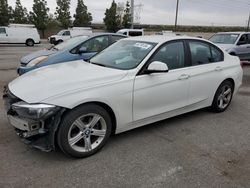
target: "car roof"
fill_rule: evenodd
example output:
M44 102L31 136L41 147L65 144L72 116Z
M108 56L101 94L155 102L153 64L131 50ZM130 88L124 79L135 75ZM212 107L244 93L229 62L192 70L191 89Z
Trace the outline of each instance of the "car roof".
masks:
M160 43L164 43L168 41L182 39L190 39L194 40L207 41L207 40L201 38L185 36L176 36L160 35L146 35L144 36L132 37L124 39L122 40L131 40L145 42Z
M143 29L122 29L117 32L120 32L133 31L143 31Z
M92 33L92 34L88 36L92 37L90 36L97 36L108 35L112 35L119 36L126 37L128 36L116 33Z
M250 34L250 32L245 32L240 31L236 32L219 32L215 34L242 34L247 33L245 34Z

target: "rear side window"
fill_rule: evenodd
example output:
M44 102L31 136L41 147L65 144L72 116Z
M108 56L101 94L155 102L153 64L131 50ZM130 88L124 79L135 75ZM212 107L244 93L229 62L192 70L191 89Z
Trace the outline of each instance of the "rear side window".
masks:
M142 36L142 32L138 31L129 31L129 36Z
M193 66L207 64L216 62L223 61L223 53L219 50L211 45L207 43L196 41L190 41L189 44L189 48L190 48L192 64Z
M0 34L6 34L6 29L4 28L0 28Z
M178 42L174 42L168 43L162 46L153 56L150 61L150 63L154 61L159 61L164 63L168 65L169 70L178 69L178 68L182 68L185 66L185 62L184 47L183 42L179 41Z

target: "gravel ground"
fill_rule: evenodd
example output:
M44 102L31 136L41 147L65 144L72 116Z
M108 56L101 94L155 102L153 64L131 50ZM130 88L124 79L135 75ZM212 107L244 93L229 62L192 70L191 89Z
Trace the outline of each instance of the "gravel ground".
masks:
M93 156L85 159L73 159L66 157L59 151L47 153L32 149L20 142L20 141L7 121L3 106L4 101L0 100L0 188L11 187L23 188L36 187L109 187L175 187L186 188L205 187L246 188L250 187L250 89L250 66L244 66L244 82L238 94L234 98L231 105L227 111L221 114L214 114L205 109L183 115L136 129L128 132L113 136L105 147L100 152ZM48 43L32 47L26 47L22 45L0 45L0 95L2 95L2 87L17 76L15 71L21 56L48 46Z

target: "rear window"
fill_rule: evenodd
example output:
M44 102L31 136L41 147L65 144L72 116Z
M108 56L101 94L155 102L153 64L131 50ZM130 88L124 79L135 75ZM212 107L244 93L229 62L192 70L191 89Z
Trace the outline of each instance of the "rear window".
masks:
M138 31L129 31L129 36L142 36L142 32Z

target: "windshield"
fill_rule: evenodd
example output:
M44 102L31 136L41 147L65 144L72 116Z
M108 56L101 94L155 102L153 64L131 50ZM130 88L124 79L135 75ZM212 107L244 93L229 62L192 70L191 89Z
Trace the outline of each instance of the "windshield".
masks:
M213 36L209 39L211 42L225 44L234 44L239 36L239 34L217 34Z
M58 32L57 35L59 36L63 35L63 33L67 30L62 30Z
M133 69L134 68L141 63L141 62L154 47L157 43L152 43L139 41L127 40L121 40L114 44L109 47L99 54L94 57L90 60L91 63L96 64L103 66L108 67L125 70Z
M76 46L88 38L88 36L77 36L79 37L74 37L65 41L66 42L63 42L53 47L54 49L59 50L68 49L72 48Z

